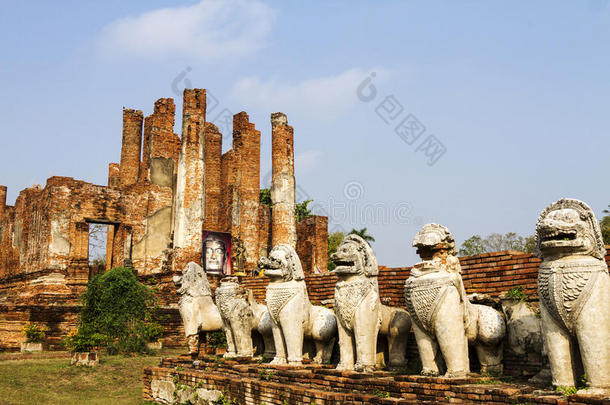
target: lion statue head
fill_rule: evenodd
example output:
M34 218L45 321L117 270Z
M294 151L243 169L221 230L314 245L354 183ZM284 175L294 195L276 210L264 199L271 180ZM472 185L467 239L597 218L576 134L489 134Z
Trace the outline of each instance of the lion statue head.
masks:
M378 276L378 265L373 251L370 245L364 239L357 235L353 234L348 234L339 245L336 252L331 255L331 260L338 266L331 272L341 277L341 275L356 275L363 274L368 277Z
M537 222L535 235L536 243L535 253L538 257L551 256L584 255L590 255L603 261L606 251L599 224L591 208L585 203L575 199L563 198L544 209Z
M300 260L295 250L290 245L284 244L280 244L273 247L267 258L261 257L258 262L259 269L264 270L264 275L274 280L289 281L299 281L304 279L304 274Z
M189 262L181 275L174 276L173 279L174 284L178 287L177 293L182 296L198 297L203 296L211 296L211 289L205 272L201 266L194 262Z
M418 254L422 259L427 260L432 259L438 252L444 252L448 255L455 256L457 253L456 246L454 238L449 229L444 226L434 223L430 223L423 226L414 238L412 246L416 248Z

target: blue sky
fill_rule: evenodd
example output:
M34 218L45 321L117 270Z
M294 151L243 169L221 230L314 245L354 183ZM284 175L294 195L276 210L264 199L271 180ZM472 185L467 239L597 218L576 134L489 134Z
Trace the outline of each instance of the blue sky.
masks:
M598 214L610 203L608 185L610 138L610 4L607 0L512 2L450 1L351 1L305 2L213 1L167 2L146 0L91 2L5 2L0 17L0 81L3 96L0 100L0 183L8 186L8 202L12 205L20 190L54 175L65 175L105 185L108 163L120 160L122 106L141 109L148 115L156 98L174 97L181 112L180 91L186 85L207 88L219 101L207 118L211 120L225 108L234 113L245 110L263 133L261 182L270 169L270 112L284 111L294 127L298 196L315 200L317 213L331 215L331 230L367 227L377 240L373 245L381 265L412 265L417 259L410 241L423 223L436 222L449 226L459 243L473 234L506 233L532 234L537 216L546 205L563 196L586 200ZM411 113L426 130L411 146L396 135L393 128ZM419 147L432 134L446 151L433 165ZM357 88L372 73L376 97L367 103L357 97ZM380 103L392 95L395 109L382 120ZM179 132L181 116L178 112L175 129ZM225 151L231 138L224 138Z

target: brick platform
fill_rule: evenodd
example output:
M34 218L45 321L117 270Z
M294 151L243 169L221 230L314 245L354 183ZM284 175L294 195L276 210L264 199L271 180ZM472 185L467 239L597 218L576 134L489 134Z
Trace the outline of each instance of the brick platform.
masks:
M240 404L256 405L265 404L407 404L440 403L521 404L610 404L610 398L580 395L565 396L525 384L504 382L487 377L473 376L468 378L454 379L435 378L387 372L378 372L367 374L335 371L332 366L308 364L301 367L281 366L272 366L248 360L226 360L214 357L202 357L198 366L194 366L187 356L163 359L159 367L144 369L143 380L143 400L154 400L151 389L152 380L158 380L200 388L221 390L228 400L235 400Z

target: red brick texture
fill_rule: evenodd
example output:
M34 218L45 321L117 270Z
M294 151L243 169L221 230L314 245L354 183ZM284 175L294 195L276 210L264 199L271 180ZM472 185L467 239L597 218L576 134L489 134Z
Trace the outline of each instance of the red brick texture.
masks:
M328 264L328 217L320 216L311 216L303 219L297 223L297 245L296 250L302 263L305 274L319 274L327 272Z
M274 113L271 118L272 126L272 183L271 187L272 211L272 246L280 244L287 244L295 248L297 240L295 220L295 188L294 165L293 128L287 124L286 116L282 113Z
M520 403L537 404L603 404L601 397L573 395L567 398L553 391L534 391L531 386L514 383L503 383L487 377L451 379L437 378L386 372L377 372L368 374L334 371L332 367L311 364L298 367L282 366L273 366L251 362L202 357L198 366L193 366L187 355L174 359L163 359L159 367L145 368L143 375L143 400L152 401L151 382L157 380L178 383L195 388L216 389L222 392L227 400L249 405L270 404L403 404L437 403L514 404Z
M120 166L120 185L124 187L135 183L138 179L140 167L142 137L143 111L123 108L123 131Z

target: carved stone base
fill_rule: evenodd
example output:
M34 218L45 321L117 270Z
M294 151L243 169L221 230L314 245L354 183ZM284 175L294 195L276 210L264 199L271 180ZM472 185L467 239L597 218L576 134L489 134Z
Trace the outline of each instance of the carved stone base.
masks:
M71 360L71 365L75 365L94 366L98 365L100 360L100 356L98 351L93 351L89 352L73 352Z

